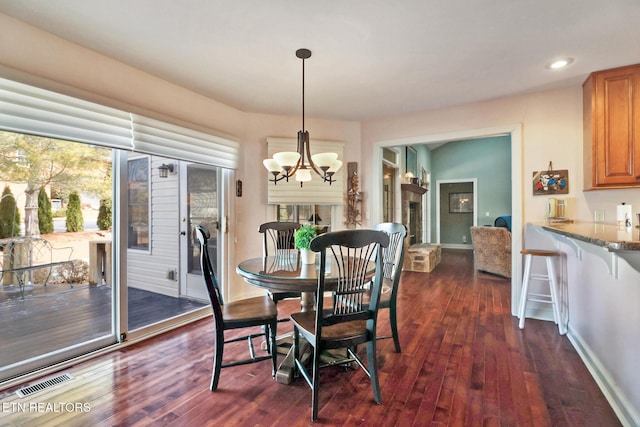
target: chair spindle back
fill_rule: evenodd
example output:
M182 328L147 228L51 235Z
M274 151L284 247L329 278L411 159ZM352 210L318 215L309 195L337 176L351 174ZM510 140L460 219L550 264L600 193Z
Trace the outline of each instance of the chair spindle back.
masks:
M274 221L261 224L258 231L263 235L263 256L288 254L295 249L294 240L294 232L301 227L301 224L294 222L280 222Z
M375 254L389 244L389 237L385 232L370 230L345 230L321 235L312 240L311 250L320 252L320 272L318 282L317 314L323 316L322 325L330 325L344 321L375 318L377 311L382 280L382 259ZM324 300L321 296L325 291L325 269L328 262L335 263L338 278L336 287L332 290L331 308L324 309ZM371 262L376 262L375 272L371 274Z

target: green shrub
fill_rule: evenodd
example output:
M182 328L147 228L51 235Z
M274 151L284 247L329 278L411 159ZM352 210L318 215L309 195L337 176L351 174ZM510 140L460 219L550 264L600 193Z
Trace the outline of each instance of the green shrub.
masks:
M43 234L48 234L53 233L54 229L53 218L50 199L44 189L40 189L38 196L38 218L40 233Z
M101 199L100 204L99 211L97 219L97 225L100 230L110 230L112 223L112 203L110 199Z
M67 207L66 216L66 228L67 232L77 232L85 230L83 224L84 222L81 207L80 197L78 193L74 191L69 196L69 202Z
M311 240L317 236L317 230L315 226L311 225L304 225L294 232L294 241L296 248L301 249L309 249L310 244Z
M0 203L0 238L12 237L20 234L20 214L16 206L16 201L11 191L9 186L5 186Z

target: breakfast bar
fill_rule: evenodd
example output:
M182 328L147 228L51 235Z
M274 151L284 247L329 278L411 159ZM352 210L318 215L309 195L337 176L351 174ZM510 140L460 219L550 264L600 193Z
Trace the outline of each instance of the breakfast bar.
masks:
M624 260L634 269L640 273L640 228L634 227L622 228L612 224L583 222L573 222L569 223L546 223L534 225L542 232L549 233L555 240L566 243L573 249L577 258L581 260L584 251L597 256L606 262L610 274L617 278L618 274L618 263L620 259Z

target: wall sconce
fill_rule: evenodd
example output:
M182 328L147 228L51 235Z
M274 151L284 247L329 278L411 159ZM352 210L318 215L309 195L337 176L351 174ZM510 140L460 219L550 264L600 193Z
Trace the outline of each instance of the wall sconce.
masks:
M174 173L175 168L174 164L162 164L162 165L158 167L158 171L160 179L161 178L167 178L169 172Z

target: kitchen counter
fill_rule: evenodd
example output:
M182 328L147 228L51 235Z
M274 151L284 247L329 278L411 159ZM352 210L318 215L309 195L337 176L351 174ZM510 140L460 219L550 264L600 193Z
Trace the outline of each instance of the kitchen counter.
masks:
M605 248L610 252L627 251L640 251L640 228L619 228L615 225L602 223L578 222L572 223L543 223L537 224L545 230L588 243Z
M582 251L593 254L604 260L611 274L617 278L619 269L619 259L623 259L635 270L640 272L640 228L619 228L615 225L609 224L585 222L561 223L546 223L530 224L543 233L547 233L556 241L569 244L573 249L578 259L582 259Z

